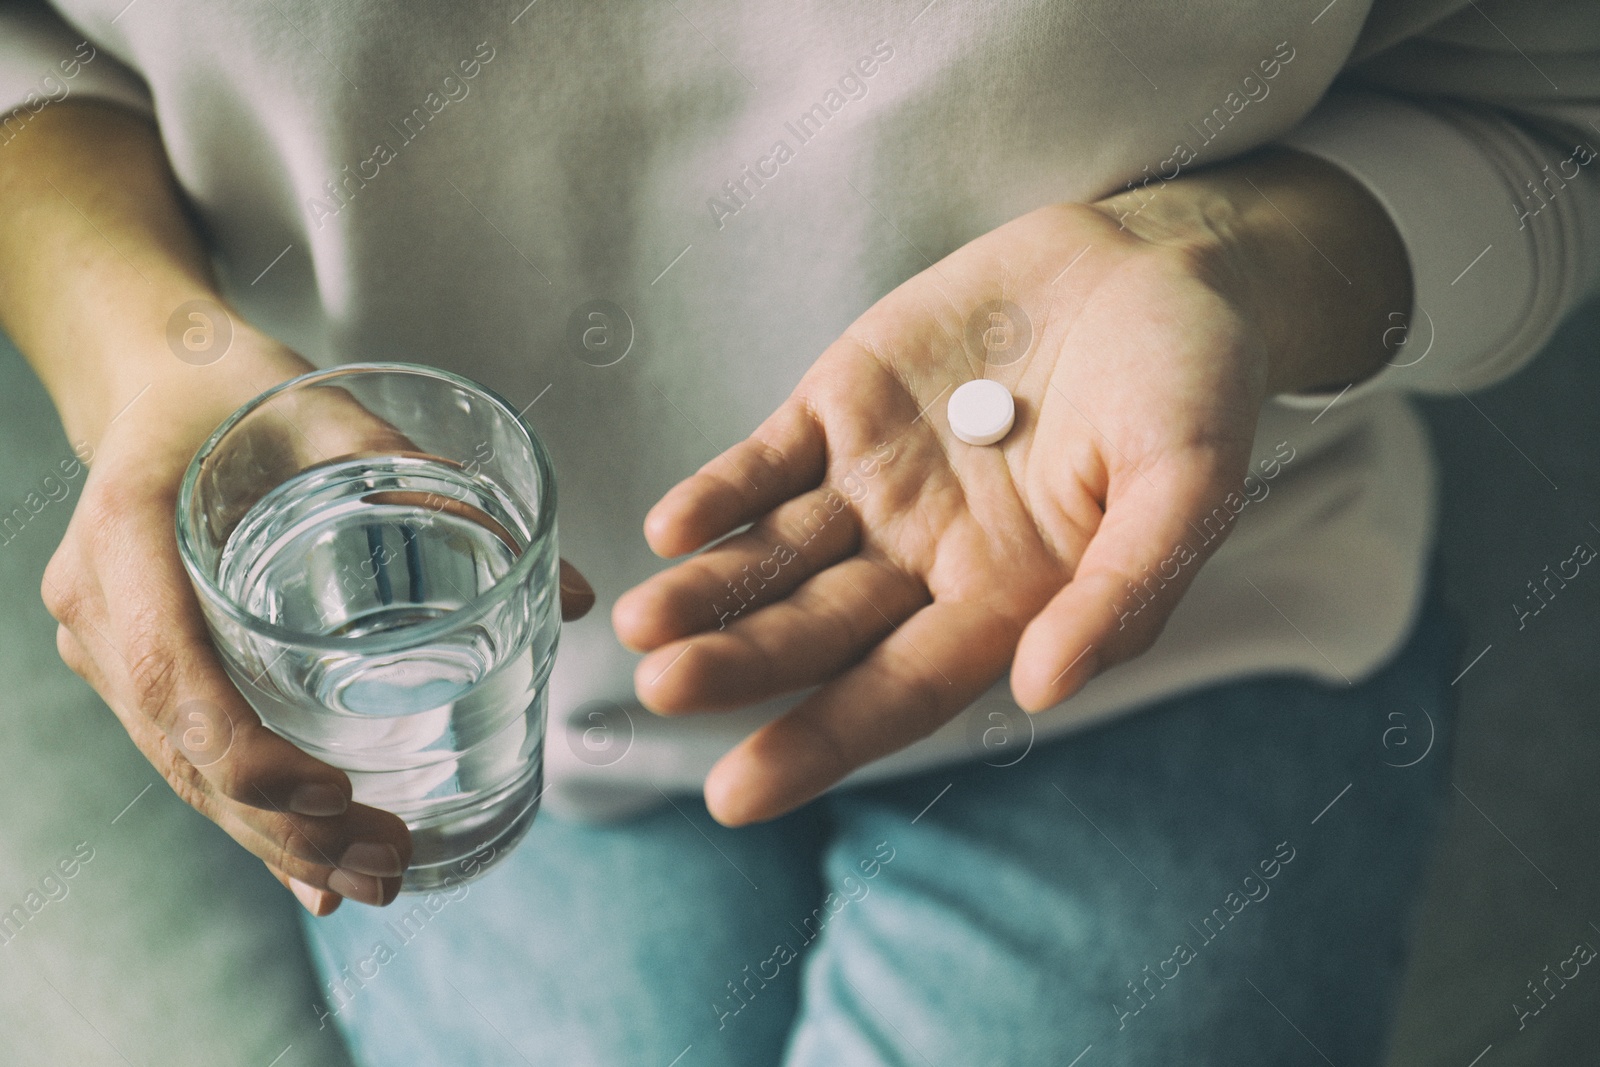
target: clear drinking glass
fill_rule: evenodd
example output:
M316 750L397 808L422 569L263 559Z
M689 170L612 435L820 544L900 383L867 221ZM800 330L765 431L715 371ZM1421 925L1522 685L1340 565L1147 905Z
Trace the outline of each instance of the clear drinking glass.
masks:
M560 629L555 480L549 457L536 435L508 403L486 387L433 367L370 362L310 373L276 386L243 407L217 429L188 466L177 504L178 545L227 672L267 726L310 754L349 773L356 801L393 812L409 826L415 847L402 889L421 892L467 881L503 858L529 828L542 790L546 688Z

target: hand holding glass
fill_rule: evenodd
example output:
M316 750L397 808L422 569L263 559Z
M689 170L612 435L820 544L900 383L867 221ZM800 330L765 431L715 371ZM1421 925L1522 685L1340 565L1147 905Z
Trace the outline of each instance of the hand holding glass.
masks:
M197 453L184 478L177 507L178 545L225 668L266 725L308 753L349 773L356 801L398 814L412 832L413 856L401 888L418 892L465 882L504 857L530 827L541 791L546 686L559 638L560 606L554 476L545 448L512 407L490 390L445 371L398 363L348 365L295 378L259 396L227 420Z

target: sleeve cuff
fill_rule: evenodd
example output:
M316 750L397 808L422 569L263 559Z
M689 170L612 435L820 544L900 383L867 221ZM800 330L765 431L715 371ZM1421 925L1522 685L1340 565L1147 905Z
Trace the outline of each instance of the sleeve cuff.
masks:
M1507 377L1530 360L1596 281L1593 264L1580 258L1598 259L1594 230L1596 192L1588 175L1581 175L1546 202L1520 186L1523 180L1542 176L1541 168L1562 158L1503 118L1442 103L1423 104L1365 92L1343 92L1330 96L1278 143L1331 161L1359 180L1386 209L1405 245L1412 269L1414 298L1409 319L1394 315L1394 331L1385 339L1392 352L1384 368L1347 389L1277 395L1274 399L1293 408L1321 409L1340 396L1347 402L1385 389L1444 394L1477 390Z
M0 147L12 141L43 108L70 98L95 98L119 103L148 115L153 112L149 95L141 79L112 56L88 41L43 2L0 5Z

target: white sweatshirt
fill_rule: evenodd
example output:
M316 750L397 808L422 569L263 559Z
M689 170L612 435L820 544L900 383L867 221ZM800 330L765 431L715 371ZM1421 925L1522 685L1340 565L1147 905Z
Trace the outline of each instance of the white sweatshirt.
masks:
M1600 5L1588 0L1244 0L789 3L485 2L419 3L187 0L0 1L0 115L0 147L54 99L101 97L152 114L218 260L227 295L251 319L319 363L389 358L437 364L487 383L521 406L554 455L560 484L560 547L599 590L597 610L566 629L552 683L547 802L567 812L605 818L698 786L716 757L799 695L731 714L662 720L632 698L633 655L618 645L607 615L617 594L662 567L642 541L641 518L664 490L752 431L850 322L895 285L978 235L1047 202L1096 199L1136 182L1157 197L1164 181L1272 140L1318 154L1353 172L1391 212L1414 266L1415 308L1397 317L1391 366L1340 396L1277 397L1260 416L1252 475L1226 503L1234 532L1200 573L1154 649L1030 721L1019 717L1005 681L935 735L857 773L857 781L978 757L1006 763L1037 739L1081 728L1182 690L1267 671L1300 672L1339 686L1358 682L1398 648L1415 616L1435 521L1435 473L1426 434L1404 393L1468 393L1514 373L1600 280ZM585 319L580 308L609 299L632 321Z

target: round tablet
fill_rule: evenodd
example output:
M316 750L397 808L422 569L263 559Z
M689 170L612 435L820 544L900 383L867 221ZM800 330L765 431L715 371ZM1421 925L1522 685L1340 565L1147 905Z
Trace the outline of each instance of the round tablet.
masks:
M948 403L947 413L952 432L961 440L972 445L987 445L997 443L1007 435L1013 426L1015 409L1013 397L1005 387L993 380L979 379L964 383L953 392Z

